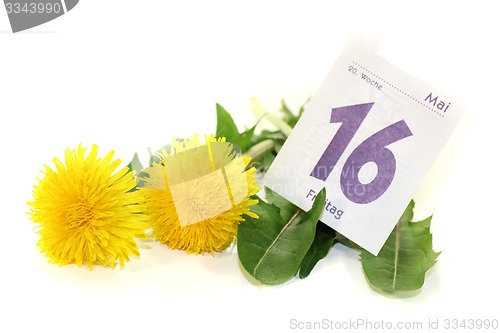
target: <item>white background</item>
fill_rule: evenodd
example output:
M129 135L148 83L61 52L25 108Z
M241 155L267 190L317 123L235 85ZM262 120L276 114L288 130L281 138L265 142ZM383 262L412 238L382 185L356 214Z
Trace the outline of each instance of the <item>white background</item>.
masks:
M39 331L66 332L140 331L171 332L215 331L220 332L291 332L290 320L308 321L329 320L346 321L364 318L374 321L423 321L425 328L429 319L461 318L498 318L500 289L496 272L499 228L497 201L499 183L498 160L498 80L500 76L498 38L500 27L496 2L422 1L412 3L399 1L173 1L83 0L65 16L23 33L12 34L5 10L0 7L0 51L1 173L4 179L0 200L2 209L1 228L0 332ZM229 109L241 126L253 124L248 101L254 96L270 109L277 109L282 97L295 109L316 91L351 34L357 31L383 40L383 54L400 68L448 92L468 106L468 110L416 197L417 218L435 212L432 227L436 250L443 251L436 266L429 273L423 289L413 297L398 299L382 296L368 287L356 252L337 245L306 280L295 279L280 287L258 287L251 284L240 268L235 247L217 256L189 256L154 243L122 269L62 267L48 263L36 246L37 237L26 213L32 190L43 164L50 164L53 156L63 157L64 148L98 143L102 154L113 148L125 164L137 150L145 163L149 146L153 150L169 142L173 136L214 132L216 101Z

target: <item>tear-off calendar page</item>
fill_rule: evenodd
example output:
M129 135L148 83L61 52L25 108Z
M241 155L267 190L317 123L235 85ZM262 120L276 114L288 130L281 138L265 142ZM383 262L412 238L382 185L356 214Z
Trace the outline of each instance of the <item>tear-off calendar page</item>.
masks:
M378 55L372 41L355 34L343 51L326 79L310 103L265 176L264 184L304 210L309 210L317 193L325 186L327 193L327 198L321 220L343 235L375 255L379 252L401 215L420 185L433 162L456 126L464 108L444 92L403 72Z

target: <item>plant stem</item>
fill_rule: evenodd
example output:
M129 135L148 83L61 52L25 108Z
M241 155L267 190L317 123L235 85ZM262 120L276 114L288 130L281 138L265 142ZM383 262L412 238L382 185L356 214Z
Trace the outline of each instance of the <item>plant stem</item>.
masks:
M252 111L258 116L261 117L265 117L274 125L287 137L289 136L293 128L284 121L273 114L268 112L260 103L256 98L252 98L250 102Z
M255 145L245 152L244 154L250 157L254 160L259 158L263 156L266 152L272 150L274 147L274 140L270 139L267 139Z

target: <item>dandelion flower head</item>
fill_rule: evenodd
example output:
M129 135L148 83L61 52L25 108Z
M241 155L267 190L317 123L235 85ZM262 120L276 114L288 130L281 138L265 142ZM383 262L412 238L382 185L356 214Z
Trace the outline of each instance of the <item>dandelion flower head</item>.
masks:
M55 170L45 165L44 176L34 188L33 192L34 200L28 203L31 207L31 219L37 226L37 232L40 236L38 243L42 253L46 254L51 262L63 265L69 264L86 265L91 268L95 265L114 267L118 261L121 267L132 256L139 256L136 238L148 238L144 231L150 227L143 212L142 199L140 191L134 191L136 184L133 173L126 167L115 172L122 161L113 159L114 152L110 152L103 158L98 158L98 147L94 144L86 156L87 148L66 149L64 163L54 157Z
M211 135L203 144L197 134L190 138L180 141L174 139L169 152L165 148L157 155L158 161L145 171L142 188L145 198L146 212L151 220L153 238L173 249L185 250L189 253L199 254L221 252L234 242L238 226L244 219L243 214L258 218L249 208L258 202L251 197L259 191L255 181L254 168L246 169L250 161L249 157L241 155L234 146L223 138L216 139Z

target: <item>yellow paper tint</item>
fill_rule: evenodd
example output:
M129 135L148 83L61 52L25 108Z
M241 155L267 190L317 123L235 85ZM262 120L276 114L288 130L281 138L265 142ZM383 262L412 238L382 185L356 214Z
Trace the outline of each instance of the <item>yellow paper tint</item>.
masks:
M229 210L243 201L248 193L248 186L245 172L245 166L242 155L234 149L232 143L222 142L210 142L210 146L204 145L169 156L164 161L164 170L166 181L164 185L169 187L176 210L180 225L185 226L200 222L216 216Z

